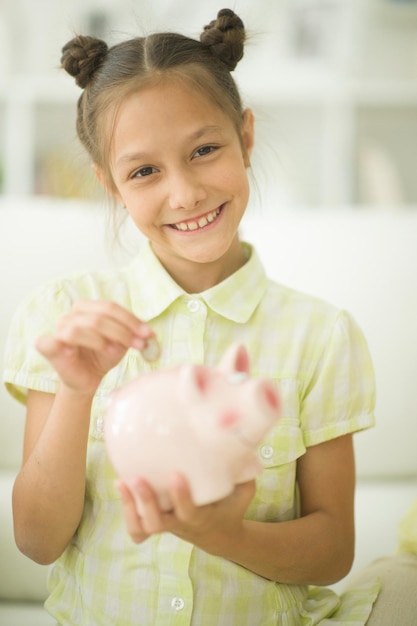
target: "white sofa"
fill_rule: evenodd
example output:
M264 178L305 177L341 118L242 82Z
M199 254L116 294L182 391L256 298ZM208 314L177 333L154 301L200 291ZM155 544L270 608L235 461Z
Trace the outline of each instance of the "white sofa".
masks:
M351 311L366 334L374 361L378 388L377 413L378 423L376 429L356 435L358 486L356 495L357 553L352 574L375 558L396 551L398 521L417 495L417 224L417 210L395 210L377 211L341 208L332 210L295 210L275 216L260 211L245 218L242 227L242 236L256 244L271 276L300 289L323 297ZM92 269L125 261L141 240L128 228L121 231L128 241L127 251L113 247L111 229L107 232L108 212L106 207L44 198L0 198L0 264L1 268L0 349L2 353L11 316L18 303L28 291L50 278L77 269ZM1 386L0 393L0 624L6 626L46 626L54 623L41 606L46 594L46 568L33 563L19 553L14 544L11 513L11 489L20 462L25 409L11 399ZM341 590L343 581L334 587Z

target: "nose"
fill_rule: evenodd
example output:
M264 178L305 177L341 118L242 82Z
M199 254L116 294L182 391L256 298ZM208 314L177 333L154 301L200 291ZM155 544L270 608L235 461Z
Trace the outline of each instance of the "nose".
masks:
M204 186L197 175L186 167L177 169L169 177L168 183L169 205L171 209L186 209L188 210L196 208L200 202L206 199L207 195Z

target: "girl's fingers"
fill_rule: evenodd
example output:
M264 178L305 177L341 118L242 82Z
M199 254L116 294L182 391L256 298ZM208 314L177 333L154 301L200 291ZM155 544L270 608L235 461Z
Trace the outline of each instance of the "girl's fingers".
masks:
M115 485L121 495L126 526L129 534L135 543L142 543L148 536L144 529L140 518L137 512L136 504L133 496L128 487L121 481L117 481Z
M53 359L57 358L62 355L63 351L69 354L72 352L72 348L69 346L51 336L42 336L37 339L35 344L36 348L45 358L49 359Z
M146 339L155 335L151 327L137 318L133 313L113 301L95 300L77 300L73 306L73 311L76 313L84 314L111 319L127 329L128 329L132 336L143 339Z
M163 512L160 508L157 496L151 486L144 479L138 478L130 489L123 483L119 481L117 486L122 496L125 518L128 531L133 540L138 543L152 535L164 532L172 532L178 536L196 545L210 545L213 536L217 539L224 529L238 527L255 492L255 480L237 486L232 494L220 501L198 507L193 503L191 491L188 482L181 473L173 473L169 480L169 492L173 505L173 510L169 512ZM137 510L136 502L140 502L140 516Z
M188 483L182 474L178 473L173 473L169 481L170 492L176 517L179 521L186 522L192 520L196 512L196 507L193 502L191 492Z
M159 346L152 329L137 318L130 312L114 302L100 301L81 301L75 302L70 312L59 319L53 335L38 338L36 348L53 366L64 384L74 390L80 391L93 390L106 373L119 362L129 348L140 349L145 360L156 360L159 356Z
M150 326L142 322L130 312L114 302L102 301L80 301L75 303L71 312L59 320L57 331L57 338L66 343L77 345L94 350L105 350L109 344L119 345L126 349L133 347L141 351L145 360L154 361L159 357L159 346L153 331Z
M164 513L161 511L158 500L155 493L145 480L138 478L135 482L133 486L134 495L137 496L140 501L141 507L141 522L145 531L150 535L160 533L166 530Z
M132 346L133 338L132 333L125 327L116 322L111 319L89 314L83 314L77 313L68 315L60 319L56 331L56 338L65 343L72 345L99 351L104 350L108 344L117 344L127 349Z

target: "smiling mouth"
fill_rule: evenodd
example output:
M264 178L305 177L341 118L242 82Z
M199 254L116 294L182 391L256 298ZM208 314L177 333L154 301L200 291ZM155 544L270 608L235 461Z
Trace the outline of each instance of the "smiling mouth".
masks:
M195 220L191 220L169 225L171 228L185 232L186 231L195 231L201 229L214 222L223 210L223 205L218 208Z

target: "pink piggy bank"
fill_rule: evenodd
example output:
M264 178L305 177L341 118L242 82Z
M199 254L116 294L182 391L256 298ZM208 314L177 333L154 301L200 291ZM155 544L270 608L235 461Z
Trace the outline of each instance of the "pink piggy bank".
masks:
M155 490L161 509L166 511L172 508L167 486L168 478L173 471L182 473L189 483L193 500L196 505L202 505L224 498L233 491L235 485L255 478L263 468L255 450L265 435L276 423L279 417L280 400L274 387L268 381L250 378L248 354L244 346L232 345L216 367L186 364L172 369L161 370L142 375L111 393L105 423L105 439L109 457L117 473L128 486L139 476L147 480ZM140 515L140 502L136 503Z

